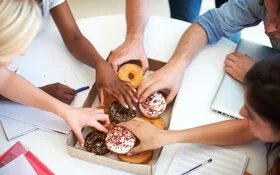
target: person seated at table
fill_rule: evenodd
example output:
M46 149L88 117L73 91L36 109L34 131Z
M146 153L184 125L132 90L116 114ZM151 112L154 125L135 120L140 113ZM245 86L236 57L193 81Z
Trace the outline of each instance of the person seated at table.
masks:
M135 90L120 80L108 62L107 62L102 58L94 47L83 35L80 31L77 25L66 0L34 0L38 3L42 10L43 19L39 33L46 31L51 28L50 15L51 15L56 25L69 52L77 59L91 67L96 69L96 84L98 89L98 93L101 105L104 101L104 96L103 92L106 91L115 96L124 107L128 108L135 109L132 102L137 102L137 99L132 95ZM56 83L40 88L51 95L68 104L72 102L76 94L75 90L67 86L63 85L59 83Z
M84 139L81 132L82 128L86 126L91 126L103 132L109 132L106 128L110 123L108 116L104 112L103 110L95 108L75 108L59 101L33 85L23 78L10 70L6 67L12 63L13 59L23 53L34 37L37 33L40 26L42 17L40 9L37 3L33 0L2 0L0 3L0 64L0 94L5 97L13 101L51 112L62 118L74 133L83 147Z
M169 144L180 143L198 143L202 144L229 145L247 144L257 139L276 145L277 146L269 146L270 149L274 147L275 152L271 152L275 155L280 155L280 92L280 55L277 59L265 60L256 63L250 71L245 75L245 83L244 104L239 113L245 119L237 120L229 120L192 128L183 130L164 130L156 128L151 124L139 118L135 118L127 122L117 124L131 130L140 140L140 144L131 150L128 154L132 155L147 150L153 150ZM278 173L280 173L279 160L278 161ZM181 116L182 120L186 116Z
M191 62L194 55L202 49L207 43L212 44L218 42L222 36L228 36L241 30L246 27L255 26L264 20L265 31L270 39L273 47L280 50L280 16L279 18L280 1L276 0L232 0L225 3L219 8L210 10L196 19L194 23L184 32L174 53L168 63L163 67L144 80L138 88L137 97L140 102L144 100L153 93L162 89L168 89L170 92L166 99L167 103L171 102L177 93L181 85L185 70ZM147 58L143 48L143 35L145 26L149 13L147 0L135 0L133 1L127 1L126 13L127 23L127 33L125 42L120 47L115 50L109 60L116 71L117 66L132 59L140 59L144 70L148 68ZM246 73L255 63L253 59L240 53L235 52L228 55L225 60L224 67L225 72L229 73L234 78L242 82ZM127 40L131 40L129 43Z

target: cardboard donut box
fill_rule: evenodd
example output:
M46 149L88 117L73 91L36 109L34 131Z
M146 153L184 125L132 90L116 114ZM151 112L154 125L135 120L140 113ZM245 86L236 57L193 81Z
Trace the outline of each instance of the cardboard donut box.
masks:
M88 152L83 148L79 144L75 134L71 131L68 137L67 143L68 153L72 156L84 160L97 164L110 167L116 169L136 174L150 175L154 174L158 159L160 155L162 148L155 150L152 159L149 163L145 164L135 164L122 161L118 160L117 155L113 153L109 155L100 156L93 153ZM94 107L98 106L98 94L95 82L94 83L82 107ZM168 104L166 110L161 116L165 122L165 129L169 128L172 110L175 100ZM166 63L153 59L149 59L149 72L153 72L157 70L166 64ZM83 134L84 138L92 129L88 127L83 129ZM141 115L137 112L137 118Z

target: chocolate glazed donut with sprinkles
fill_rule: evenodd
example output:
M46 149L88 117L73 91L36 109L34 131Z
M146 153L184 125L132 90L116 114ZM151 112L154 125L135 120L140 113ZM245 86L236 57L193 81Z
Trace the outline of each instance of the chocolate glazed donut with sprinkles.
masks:
M121 122L124 122L130 120L135 117L136 117L136 113L135 111L131 109L127 109L122 106L118 101L114 101L109 107L108 112L109 118L112 123L117 124Z
M92 131L87 135L85 139L85 143L84 148L89 152L91 152L97 155L104 155L110 153L110 151L106 146L105 140L106 136L107 135L99 131Z

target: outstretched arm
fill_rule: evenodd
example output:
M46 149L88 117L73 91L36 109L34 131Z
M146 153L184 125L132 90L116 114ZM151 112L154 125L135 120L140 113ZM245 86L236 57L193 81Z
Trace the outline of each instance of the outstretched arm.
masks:
M76 135L82 146L84 141L81 131L83 127L87 126L91 126L103 132L107 132L106 126L110 123L107 115L105 115L103 110L98 109L84 108L74 108L61 102L47 94L38 88L37 88L21 77L15 73L10 71L6 68L2 67L0 70L0 77L1 75L0 84L0 94L7 98L16 102L20 103L47 111L51 112L63 118L68 125L73 131ZM100 122L105 124L98 123Z
M168 63L163 67L149 76L146 80L145 79L139 87L137 94L137 98L140 99L140 102L144 100L149 96L155 92L164 89L168 89L170 92L166 99L167 103L171 102L179 90L181 85L185 69L186 69L191 62L192 59L195 54L200 51L202 47L206 45L208 41L206 33L203 27L197 23L193 23L185 32L182 37L173 55Z
M132 101L136 101L136 97L132 96L134 89L128 88L125 86L117 76L112 68L109 63L106 62L99 54L92 44L83 36L78 27L74 19L67 2L65 2L51 9L51 14L58 28L66 46L70 53L82 62L90 66L91 67L96 69L96 81L100 99L100 103L103 104L104 100L104 96L103 91L105 90L110 93L118 99L123 106L133 108Z
M144 71L148 69L148 62L144 47L144 34L145 28L149 18L150 14L149 0L126 0L126 18L127 28L126 37L124 43L112 52L110 56L109 61L112 65L115 71L119 70L118 69L118 66L122 65L122 64L131 60L138 60L141 62L142 68Z
M247 120L230 120L202 126L183 130L166 130L158 129L148 122L138 118L135 118L129 121L117 125L122 126L133 132L140 140L141 144L132 149L129 154L136 154L143 151L148 150L153 150L161 147L166 145L178 143L197 143L204 144L227 145L231 145L242 144L250 142L256 139L251 133L249 129Z

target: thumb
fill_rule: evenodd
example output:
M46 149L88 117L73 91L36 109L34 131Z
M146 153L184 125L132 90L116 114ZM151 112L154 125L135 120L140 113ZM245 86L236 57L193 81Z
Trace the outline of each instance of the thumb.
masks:
M149 67L148 59L147 58L143 60L143 59L140 60L141 64L141 67L144 74L148 69Z
M168 104L173 100L176 95L176 92L173 90L172 89L166 98L166 103Z
M139 145L130 150L127 155L130 156L136 155L137 154L144 151L142 150L141 145L142 144L139 144Z
M84 139L82 134L81 131L79 131L73 130L73 131L77 138L81 146L84 147Z
M104 97L103 88L100 88L98 91L99 101L99 105L104 105Z
M116 62L111 64L115 72L117 73L118 69L118 64Z

